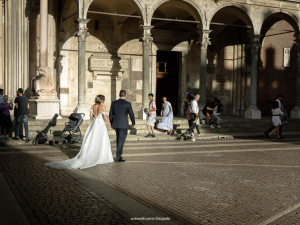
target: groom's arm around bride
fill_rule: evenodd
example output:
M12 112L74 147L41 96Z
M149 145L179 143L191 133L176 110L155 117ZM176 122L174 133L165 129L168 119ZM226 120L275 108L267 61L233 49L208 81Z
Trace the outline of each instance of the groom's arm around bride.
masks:
M125 90L121 90L119 95L121 99L115 100L117 101L112 102L110 110L109 117L112 129L114 129L116 133L117 150L116 161L118 162L122 162L126 161L122 159L122 156L123 146L125 142L127 136L128 130L128 116L129 114L132 123L132 127L136 126L135 125L135 121L134 114L132 108L131 103L126 101L126 92Z

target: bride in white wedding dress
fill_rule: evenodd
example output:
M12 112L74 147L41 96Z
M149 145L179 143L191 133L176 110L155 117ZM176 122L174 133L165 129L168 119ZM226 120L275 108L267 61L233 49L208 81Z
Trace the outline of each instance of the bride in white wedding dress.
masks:
M81 148L78 154L74 158L63 161L61 161L46 163L45 166L47 166L58 169L82 169L92 167L96 165L114 162L111 150L110 142L106 126L104 120L110 125L110 123L106 115L106 108L103 104L106 98L102 95L98 95L95 100L95 105L92 106L90 116L94 118L85 133Z

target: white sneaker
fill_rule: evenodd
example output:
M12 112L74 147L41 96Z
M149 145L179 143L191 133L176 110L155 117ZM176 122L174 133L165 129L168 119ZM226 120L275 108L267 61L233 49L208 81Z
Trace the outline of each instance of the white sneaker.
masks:
M202 123L203 124L205 124L205 120L203 118Z
M216 127L220 129L222 127L218 126Z
M212 125L210 125L210 128L214 129L215 127Z
M194 133L191 133L191 136L194 137Z

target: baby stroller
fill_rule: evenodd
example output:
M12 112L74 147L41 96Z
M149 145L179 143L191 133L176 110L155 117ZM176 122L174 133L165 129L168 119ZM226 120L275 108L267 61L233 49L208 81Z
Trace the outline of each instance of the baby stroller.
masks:
M193 126L191 126L182 134L181 134L179 138L181 142L182 141L188 139L192 139L190 140L194 141L196 140L194 136L191 133L190 135L190 131L193 131L196 127L196 126L200 124L199 116L197 116L195 120L192 125Z
M49 142L49 145L53 145L54 141L49 139L49 137L47 135L48 132L51 127L55 127L56 126L58 114L55 114L53 118L50 121L44 130L40 131L36 131L37 133L37 134L33 142L34 145L39 144L43 144L47 142Z
M63 139L66 139L66 145L69 146L73 143L76 143L82 140L82 134L80 129L80 125L82 124L85 114L83 113L72 113L69 117L69 122L65 123L65 127L59 141L59 145L62 145L63 143Z

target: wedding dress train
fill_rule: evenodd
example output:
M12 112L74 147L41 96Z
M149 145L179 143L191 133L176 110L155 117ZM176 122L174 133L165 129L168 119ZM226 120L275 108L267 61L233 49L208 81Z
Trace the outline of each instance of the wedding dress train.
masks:
M80 151L74 158L63 161L61 161L46 163L45 166L47 166L58 169L83 169L95 166L95 165L109 163L114 162L109 138L106 126L103 117L104 114L106 114L105 112L101 112L98 116L94 115L94 119L86 130L85 134Z

